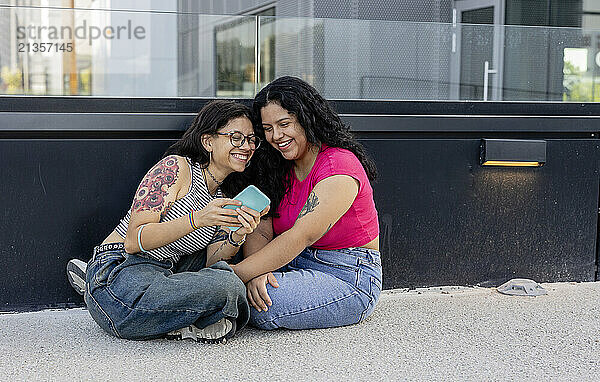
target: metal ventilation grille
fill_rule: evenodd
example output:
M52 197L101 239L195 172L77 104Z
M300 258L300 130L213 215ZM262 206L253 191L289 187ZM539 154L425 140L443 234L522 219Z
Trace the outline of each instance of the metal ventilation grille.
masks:
M449 77L451 41L451 26L439 24L387 23L373 22L371 26L371 36L375 36L368 43L362 40L358 50L364 50L369 52L369 70L359 72L360 90L360 98L401 99L449 99Z
M314 1L314 17L325 18L346 18L370 20L406 21L429 22L451 22L451 14L452 0L425 0L417 2L410 0L370 0L366 1L352 0L325 0L325 1ZM277 4L285 2L280 0Z
M582 0L530 0L526 1L522 0L506 0L506 18L505 23L508 25L528 25L545 26L568 27L581 27L582 23L583 4Z
M355 99L449 99L449 73L451 42L451 25L357 20L309 19L286 19L276 21L276 54L277 60L275 76L294 75L305 79L311 83L328 98Z

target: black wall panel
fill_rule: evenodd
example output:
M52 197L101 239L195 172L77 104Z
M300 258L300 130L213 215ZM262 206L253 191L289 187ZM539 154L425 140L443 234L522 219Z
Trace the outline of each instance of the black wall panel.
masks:
M593 281L595 277L598 191L598 171L599 145L597 140L548 140L546 164L541 168L513 167L483 167L479 165L479 139L388 139L384 140L367 140L365 144L376 160L381 177L374 187L380 220L384 281L385 288L443 285L498 285L514 277L532 278L538 281Z
M381 176L373 186L380 220L385 288L445 285L497 285L513 277L526 277L541 281L592 281L597 278L597 255L600 141L597 134L595 105L563 104L554 114L547 104L415 103L340 101L336 104L375 160ZM87 260L93 248L111 231L128 208L139 180L181 133L199 101L176 101L190 106L163 113L138 100L140 111L125 104L122 114L111 100L64 100L55 112L42 100L25 98L17 100L0 99L0 212L0 311L81 305L83 300L68 285L64 265L72 256ZM547 163L541 168L516 168L481 167L478 160L481 137L546 139L547 143ZM87 102L99 108L90 114L77 113L72 102ZM32 117L48 122L30 130ZM35 105L37 116L26 110Z
M4 179L0 186L2 217L0 221L0 309L6 310L82 303L82 298L71 289L66 278L66 263L72 257L89 260L93 246L98 245L112 230L129 207L138 184L145 172L158 160L169 145L170 141L137 140L0 140L0 159L5 165L0 170L0 177Z
M594 140L548 140L548 163L540 168L484 168L479 165L479 139L362 139L377 163L381 176L374 186L376 202L380 216L385 288L459 284L496 285L512 277L527 277L542 281L594 281L598 188L598 142ZM0 158L5 165L0 169L3 217L0 223L2 242L0 249L0 300L4 310L49 306L62 306L81 303L81 298L69 288L65 275L65 264L72 256L88 260L92 247L102 241L126 211L139 180L161 155L171 142L166 140L0 140Z

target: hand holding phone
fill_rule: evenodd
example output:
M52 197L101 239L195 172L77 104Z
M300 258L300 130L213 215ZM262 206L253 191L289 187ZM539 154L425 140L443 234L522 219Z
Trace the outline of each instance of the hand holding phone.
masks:
M258 212L262 212L266 207L270 205L270 199L262 192L258 188L253 185L250 185L233 198L233 199L241 201L242 205L252 209ZM235 210L241 206L227 205L222 208L230 209ZM241 227L228 227L232 231L236 231Z

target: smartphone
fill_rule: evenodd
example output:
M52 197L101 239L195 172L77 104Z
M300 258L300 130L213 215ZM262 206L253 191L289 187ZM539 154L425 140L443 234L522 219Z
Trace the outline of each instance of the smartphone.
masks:
M258 188L253 185L250 185L233 198L233 199L241 201L243 205L248 207L254 210L259 212L263 211L266 207L270 205L270 199L262 192ZM234 205L227 205L222 208L231 209L235 209L241 207ZM231 231L235 231L241 227L228 227Z

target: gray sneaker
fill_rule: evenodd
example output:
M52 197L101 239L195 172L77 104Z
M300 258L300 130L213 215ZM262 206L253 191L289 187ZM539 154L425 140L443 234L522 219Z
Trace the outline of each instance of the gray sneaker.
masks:
M225 317L215 323L204 328L200 329L194 325L170 332L166 336L167 338L180 340L183 339L191 339L195 341L206 343L226 343L228 339L232 338L236 331L236 323L235 319Z
M83 261L78 259L71 259L67 264L67 274L69 282L71 286L75 291L81 295L84 295L85 289L85 284L87 264Z

